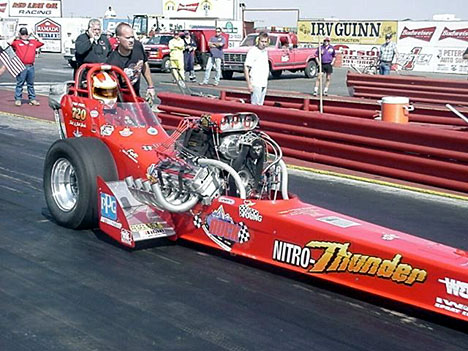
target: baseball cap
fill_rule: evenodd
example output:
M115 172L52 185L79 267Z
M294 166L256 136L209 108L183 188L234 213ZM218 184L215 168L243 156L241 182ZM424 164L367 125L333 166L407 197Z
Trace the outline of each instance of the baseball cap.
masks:
M329 41L330 43L330 40L331 42L330 37L328 37L328 36L324 38L324 41Z
M19 34L22 35L28 35L28 31L26 27L22 27L21 29L20 27Z

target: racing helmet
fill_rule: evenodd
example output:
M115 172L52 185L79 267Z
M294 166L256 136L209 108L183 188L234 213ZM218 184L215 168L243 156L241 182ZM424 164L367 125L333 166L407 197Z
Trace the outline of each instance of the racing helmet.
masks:
M92 90L93 98L102 101L106 105L111 106L116 103L117 99L118 89L116 80L113 76L106 72L101 71L93 75L92 80L93 85Z

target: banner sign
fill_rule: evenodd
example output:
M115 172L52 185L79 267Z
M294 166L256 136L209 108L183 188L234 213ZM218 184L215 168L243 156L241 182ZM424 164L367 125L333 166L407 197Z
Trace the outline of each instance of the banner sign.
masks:
M62 32L60 24L48 18L47 18L35 24L35 30L36 34L44 43L42 50L49 52L61 52L62 50L61 44L62 36Z
M62 17L61 0L53 0L45 1L41 0L31 1L9 1L9 13L10 17Z
M167 18L216 18L225 19L234 18L235 13L234 4L234 0L186 0L184 1L162 0L163 10L163 16Z
M315 43L321 42L324 37L330 37L332 44L349 44L372 45L380 45L384 43L386 34L396 34L399 24L395 21L320 21L300 20L298 23L298 38L300 42Z

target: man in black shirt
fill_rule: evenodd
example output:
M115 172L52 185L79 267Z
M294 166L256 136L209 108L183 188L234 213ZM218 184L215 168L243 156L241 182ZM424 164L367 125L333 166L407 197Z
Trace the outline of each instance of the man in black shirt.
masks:
M152 79L147 57L142 44L137 40L135 40L133 29L126 23L121 22L116 28L116 35L118 42L118 47L108 56L107 63L117 66L123 69L126 74L129 78L134 88L137 95L139 95L141 75L143 75L148 84L147 91L147 96L151 97L151 102L155 97L155 93Z
M107 36L102 33L101 22L97 19L91 19L88 24L88 30L84 33L78 36L75 42L75 54L77 65L76 71L81 64L85 63L102 63L106 62L108 56L111 51L111 47L109 42Z

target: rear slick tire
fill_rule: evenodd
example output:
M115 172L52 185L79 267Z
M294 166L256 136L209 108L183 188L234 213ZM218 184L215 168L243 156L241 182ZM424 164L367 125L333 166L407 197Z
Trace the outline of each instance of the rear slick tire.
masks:
M56 141L49 149L45 161L43 178L45 199L50 212L54 220L59 224L65 227L75 229L89 229L98 227L98 217L97 176L101 176L106 181L114 181L118 179L116 166L112 155L108 148L101 140L94 138L72 138Z

